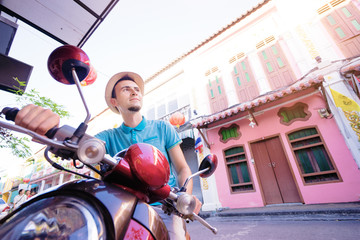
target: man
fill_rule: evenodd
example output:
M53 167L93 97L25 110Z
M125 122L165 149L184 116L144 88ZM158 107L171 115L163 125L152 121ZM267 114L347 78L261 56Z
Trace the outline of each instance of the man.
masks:
M171 167L171 174L169 184L172 187L176 185L176 179L180 187L191 174L190 169L186 162L180 146L181 140L174 128L169 124L163 121L151 121L147 120L141 115L140 110L142 108L144 91L144 81L138 74L131 72L121 72L113 76L109 81L105 90L105 96L106 102L110 109L114 112L121 115L123 119L123 123L119 128L106 130L95 136L106 142L106 150L108 154L113 155L135 143L148 143L158 148L167 158ZM28 105L19 112L14 122L21 126L32 129L40 134L45 134L47 130L59 124L59 117L54 115L51 111L32 105ZM184 223L182 219L176 216L171 216L171 219L161 211L157 210L166 224L172 239L185 239L185 234ZM201 203L196 199L197 203L195 211L197 213L200 211ZM187 187L187 193L192 193L192 180ZM174 169L177 176L177 180L173 171Z
M16 197L15 195L14 202L14 209L18 208L21 204L25 202L27 199L26 195L24 193L24 189L20 189L19 192L19 193Z

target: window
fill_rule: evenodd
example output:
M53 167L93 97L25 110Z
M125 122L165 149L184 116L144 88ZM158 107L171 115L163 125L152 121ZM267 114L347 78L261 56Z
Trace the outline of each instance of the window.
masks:
M345 0L337 1L339 0L334 0L330 2L332 8L329 7L327 11L317 11L320 15L324 13L324 17L320 20L324 25L324 26L343 54L345 58L357 56L360 54L360 43L358 37L360 33L360 12L358 7L356 1L346 1L349 3L347 5L339 8L334 6L336 6L341 3L345 3Z
M170 100L168 103L168 112L171 113L177 110L178 108L178 104L177 99L172 99L174 100Z
M226 108L228 107L227 97L225 87L224 89L223 81L221 76L211 75L213 76L209 76L213 79L208 79L207 90L211 112L211 113L215 113L221 111Z
M239 102L245 102L253 99L259 95L259 92L257 82L254 77L251 65L248 58L245 54L241 54L242 58L241 61L235 62L234 70L236 67L237 71L237 72L234 71L231 73L233 82Z
M218 133L220 137L220 141L224 143L225 143L231 139L233 139L235 140L240 138L241 136L241 134L239 130L239 126L236 124L232 124L230 127L226 128L224 127L220 129Z
M146 118L149 120L155 120L155 108L154 107L152 108L148 110L147 110L146 114Z
M340 181L339 173L336 169L331 157L328 152L320 134L317 129L314 127L296 131L288 134L288 138L293 152L296 158L299 169L302 177L305 184L314 184L327 182Z
M166 115L166 108L165 104L162 104L158 106L157 109L157 118L160 118Z
M225 159L231 191L233 193L245 192L254 190L253 183L249 171L248 162L246 156L245 151L243 146L237 146L226 150L224 150Z
M280 117L280 123L284 125L289 125L296 121L304 121L308 120L311 116L311 112L308 111L308 105L307 105L303 103L299 102L297 103L291 107L284 107L280 109L277 115Z

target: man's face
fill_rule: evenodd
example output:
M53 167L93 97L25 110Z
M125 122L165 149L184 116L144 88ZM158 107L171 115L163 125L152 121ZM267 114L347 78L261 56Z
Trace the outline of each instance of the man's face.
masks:
M142 99L143 97L141 93L140 89L136 83L130 80L124 80L119 82L118 82L114 89L115 89L116 97L111 99L111 103L122 113L131 112L139 112L142 106Z

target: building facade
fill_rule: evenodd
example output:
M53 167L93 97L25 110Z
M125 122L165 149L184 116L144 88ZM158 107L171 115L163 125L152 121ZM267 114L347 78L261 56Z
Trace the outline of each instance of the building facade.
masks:
M146 103L144 115L150 119L167 119L173 113L188 106L188 110L184 113L187 123L180 132L187 147L183 148L190 166L195 160L196 166L208 152L218 155L219 164L214 176L200 181L194 188L204 202L203 211L227 207L231 208L256 207L274 204L297 203L305 204L358 201L360 193L358 187L360 182L359 103L358 58L360 54L358 46L360 26L360 1L293 1L274 0L262 2L182 56L178 58L146 80ZM335 100L339 96L346 100L344 105ZM350 102L350 110L343 107ZM193 127L189 134L188 123Z

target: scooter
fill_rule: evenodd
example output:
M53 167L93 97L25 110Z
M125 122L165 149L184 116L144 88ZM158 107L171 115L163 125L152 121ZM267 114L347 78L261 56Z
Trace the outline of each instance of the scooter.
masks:
M84 179L71 181L49 189L31 198L0 221L0 239L132 239L165 240L169 239L169 234L162 220L150 204L160 202L165 213L178 215L188 222L196 220L216 234L218 230L211 226L203 219L193 212L195 208L195 198L186 192L187 185L192 178L198 176L207 178L214 172L217 166L217 157L211 153L203 159L199 167L199 171L190 176L181 188L172 188L167 184L170 172L169 163L163 154L153 146L143 143L135 144L112 157L105 153L104 142L86 133L90 115L82 94L81 85L93 82L96 74L85 52L75 46L65 45L54 50L48 60L48 68L51 75L55 80L67 84L76 84L87 113L85 120L76 128L66 125L47 131L46 137L7 121L0 120L0 127L29 135L36 141L47 146L44 152L45 159L54 167L60 170L79 175ZM66 161L78 161L100 175L101 179L81 174L63 167L55 161L54 157ZM14 120L18 110L13 108L4 108L2 112L7 120ZM96 166L100 166L102 170L98 170Z

